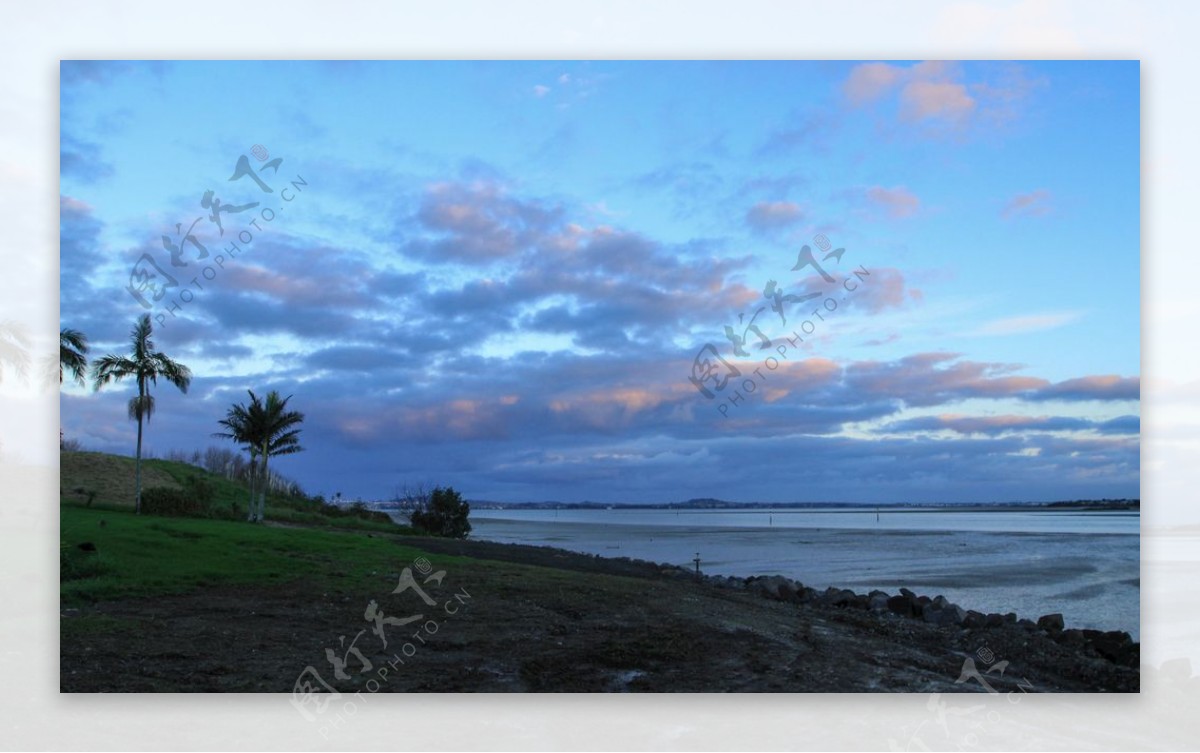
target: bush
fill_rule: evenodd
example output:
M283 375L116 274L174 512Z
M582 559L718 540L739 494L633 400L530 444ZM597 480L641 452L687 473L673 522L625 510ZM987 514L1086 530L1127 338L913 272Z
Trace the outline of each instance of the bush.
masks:
M159 487L142 490L142 513L153 515L179 517L207 517L207 505L184 490Z
M418 531L436 536L466 539L472 527L468 519L470 509L469 504L462 499L461 495L450 487L436 487L429 495L427 502L411 513L411 525Z

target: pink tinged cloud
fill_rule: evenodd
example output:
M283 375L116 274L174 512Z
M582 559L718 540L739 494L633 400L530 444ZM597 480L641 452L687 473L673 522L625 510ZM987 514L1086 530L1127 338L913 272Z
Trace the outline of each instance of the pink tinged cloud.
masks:
M904 120L915 121L938 119L957 121L966 117L975 109L976 103L963 84L948 82L917 80L905 85L900 94L901 116Z
M843 87L844 94L852 104L861 105L880 98L903 79L904 72L901 68L883 63L868 63L853 67Z
M1031 192L1017 195L1008 201L1002 209L1001 214L1003 218L1008 219L1015 217L1031 217L1044 216L1050 213L1052 208L1050 204L1051 193L1044 189L1038 189Z
M1056 383L1038 392L1037 399L1104 400L1140 400L1140 377L1122 377L1115 375L1099 375L1071 379Z
M920 201L917 196L902 186L887 188L880 186L874 186L866 189L866 197L871 203L880 208L891 218L896 219L911 217L917 213L920 207Z

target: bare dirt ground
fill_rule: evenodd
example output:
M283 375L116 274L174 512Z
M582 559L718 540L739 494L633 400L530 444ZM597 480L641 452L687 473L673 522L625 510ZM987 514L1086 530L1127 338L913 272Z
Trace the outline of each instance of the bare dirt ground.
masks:
M973 629L929 624L887 613L772 600L747 591L719 587L649 563L605 559L538 547L396 537L400 541L429 552L433 567L447 570L444 580L423 586L434 605L424 604L413 591L392 596L378 582L336 589L300 581L281 585L208 587L178 596L116 600L62 611L61 686L62 692L292 692L301 673L311 666L324 682L342 692L730 692L987 692L984 681L998 692L1137 692L1139 671L1063 645L1040 633L1011 625ZM363 612L373 599L392 617L424 616L406 625L385 624L386 649ZM345 662L345 679L337 679L325 651ZM980 675L962 678L968 657ZM352 640L362 659L345 652Z

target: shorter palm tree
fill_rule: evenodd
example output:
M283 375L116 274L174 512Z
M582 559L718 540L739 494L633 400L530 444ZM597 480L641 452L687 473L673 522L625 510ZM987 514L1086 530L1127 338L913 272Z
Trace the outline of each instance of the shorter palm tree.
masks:
M81 332L70 328L60 328L60 337L59 382L63 382L64 372L70 371L74 380L81 386L85 384L88 362L87 355L89 348L87 337Z
M291 397L281 398L278 392L273 390L268 393L265 399L260 399L251 389L249 405L236 404L230 408L225 419L217 422L228 429L214 436L232 439L242 445L251 454L251 499L248 520L252 522L262 522L265 518L265 502L270 480L269 471L269 459L274 456L291 454L303 451L298 441L299 425L304 419L303 413L287 410L287 404ZM259 457L262 467L257 467ZM257 490L257 506L254 498Z
M234 404L227 412L226 418L219 421L220 425L226 427L227 431L215 433L215 437L231 439L247 450L250 457L249 476L250 493L247 520L251 522L255 521L255 490L257 475L257 458L259 451L259 441L256 433L255 420L261 412L261 400L249 390L251 401L249 408L242 404Z
M155 350L155 343L151 340L152 330L149 314L143 314L137 321L130 334L131 352L127 355L108 354L96 360L93 365L92 373L95 391L113 381L118 382L129 377L135 378L138 392L128 403L128 414L131 420L136 420L138 425L135 469L135 513L141 514L141 464L144 422L148 422L156 405L149 389L161 377L177 387L181 392L186 393L191 381L191 372L187 367L169 358L165 353Z

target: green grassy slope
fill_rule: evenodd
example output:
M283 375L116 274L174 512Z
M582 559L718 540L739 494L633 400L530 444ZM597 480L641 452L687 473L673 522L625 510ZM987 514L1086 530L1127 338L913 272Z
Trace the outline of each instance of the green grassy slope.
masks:
M134 458L103 453L62 451L60 455L60 501L65 506L80 506L106 510L133 510L135 494L135 463ZM142 461L143 489L159 487L182 488L191 477L202 479L213 489L212 507L240 518L245 515L249 499L249 490L246 484L209 473L204 469L185 463L156 459ZM380 517L374 520L333 514L315 501L271 493L267 497L266 518L270 520L300 524L397 532L408 530ZM90 492L95 492L91 504L87 501Z
M328 530L258 525L232 521L139 516L123 511L88 509L67 504L61 508L60 538L62 574L61 593L63 604L105 600L113 598L187 592L199 586L248 583L267 584L303 579L316 583L356 582L398 572L401 563L410 562L422 552L399 545L387 537ZM454 558L439 557L444 562Z

